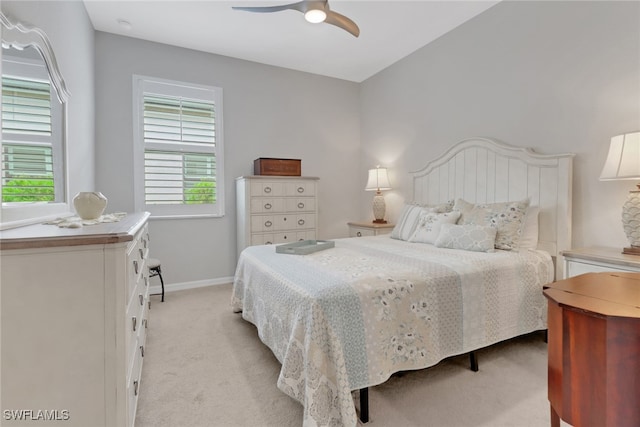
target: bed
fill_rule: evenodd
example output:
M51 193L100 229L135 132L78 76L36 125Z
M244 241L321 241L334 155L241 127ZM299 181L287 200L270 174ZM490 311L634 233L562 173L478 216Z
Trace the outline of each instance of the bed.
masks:
M383 383L395 372L430 367L447 357L466 353L530 332L546 329L546 304L541 286L552 281L563 264L554 260L558 253L570 245L572 154L542 155L481 137L463 141L413 175L413 203L405 205L401 221L418 206L422 209L420 218L438 218L443 222L436 234L428 227L422 229L423 237L431 233L431 241L416 243L417 227L410 238L400 235L408 230L397 226L392 235L337 239L333 248L302 256L277 253L273 246L250 246L241 253L234 278L232 308L248 321L256 325L260 339L270 348L282 365L277 387L304 405L304 426L353 426L357 424L356 409L352 392ZM538 237L531 247L517 247L507 250L472 246L484 240L484 234L469 246L468 233L493 233L492 246L508 235L496 236L495 227L480 226L469 221L480 206L497 206L527 200L523 209L537 208ZM468 225L456 225L465 214ZM452 211L456 219L443 219ZM453 203L455 209L442 208Z

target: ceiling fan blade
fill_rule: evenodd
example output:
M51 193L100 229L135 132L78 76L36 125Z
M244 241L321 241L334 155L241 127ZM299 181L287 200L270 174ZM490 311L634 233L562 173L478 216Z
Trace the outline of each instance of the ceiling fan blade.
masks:
M345 16L331 10L327 10L327 16L325 22L336 26L343 29L358 38L360 32L359 28L355 22Z
M300 1L300 2L289 4L277 6L268 6L260 7L262 6L250 7L244 7L232 6L232 9L246 11L250 12L265 13L277 12L285 10L296 10L301 12L305 12L305 1Z

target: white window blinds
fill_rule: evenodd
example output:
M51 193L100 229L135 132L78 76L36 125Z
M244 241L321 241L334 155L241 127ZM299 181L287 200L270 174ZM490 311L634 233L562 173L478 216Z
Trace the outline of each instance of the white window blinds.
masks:
M2 77L2 131L3 135L2 154L2 202L26 202L55 201L53 157L51 88L49 82L20 78Z
M189 215L206 214L221 215L221 204L219 199L221 134L219 131L221 123L221 96L215 93L215 88L192 87L173 82L148 82L143 79L140 90L141 114L141 136L144 147L143 162L144 167L142 188L145 208L158 215Z

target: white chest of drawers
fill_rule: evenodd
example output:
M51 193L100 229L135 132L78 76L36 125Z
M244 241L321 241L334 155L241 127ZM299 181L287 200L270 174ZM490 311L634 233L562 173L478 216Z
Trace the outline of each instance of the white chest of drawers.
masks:
M285 243L317 238L317 186L318 178L310 177L247 176L236 178L237 235L237 245L238 255L245 247L253 245Z
M65 229L50 225L34 225L0 232L2 336L1 351L1 390L3 426L48 425L107 427L133 426L139 390L149 307L148 272L146 264L149 250L148 213L127 214L120 222L88 226L78 229ZM26 409L21 422L13 414ZM46 416L58 421L44 421L37 416Z

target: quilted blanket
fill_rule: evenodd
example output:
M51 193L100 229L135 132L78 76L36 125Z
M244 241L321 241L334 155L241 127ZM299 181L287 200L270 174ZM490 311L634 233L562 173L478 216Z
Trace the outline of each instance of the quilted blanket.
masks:
M273 352L282 365L277 387L304 405L304 426L355 426L358 420L351 391L383 383L395 372L429 367L450 356L461 354L546 327L546 303L542 294L542 286L552 281L554 268L551 258L546 252L536 251L482 253L436 248L431 245L394 240L387 236L335 239L335 247L308 255L277 254L274 246L253 246L243 250L238 263L233 286L232 309L257 326L259 337Z

